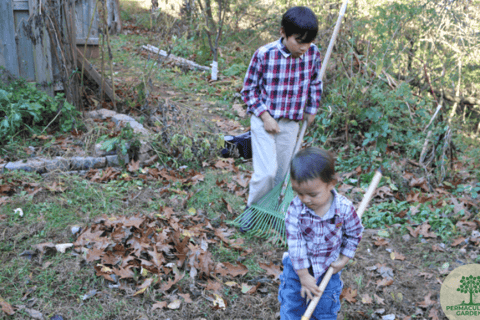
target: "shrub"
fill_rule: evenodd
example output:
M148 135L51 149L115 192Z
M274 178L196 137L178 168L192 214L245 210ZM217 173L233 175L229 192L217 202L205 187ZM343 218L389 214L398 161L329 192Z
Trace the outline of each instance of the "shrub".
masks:
M37 89L33 86L28 84L25 80L17 80L7 85L0 82L0 135L2 138L0 144L5 144L17 135L31 133L38 134L44 131L47 127L65 132L71 130L75 124L75 119L79 114L75 107L66 101L63 94L58 94L53 98L49 96L44 92Z

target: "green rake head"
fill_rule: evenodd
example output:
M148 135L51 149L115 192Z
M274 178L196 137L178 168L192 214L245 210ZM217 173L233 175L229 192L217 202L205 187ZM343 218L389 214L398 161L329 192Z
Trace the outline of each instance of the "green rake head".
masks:
M231 222L232 225L239 227L242 232L268 239L274 244L279 243L287 247L286 239L285 220L285 216L289 206L294 197L293 190L289 181L287 188L283 197L280 197L283 183L279 184L266 195L257 203L252 205Z

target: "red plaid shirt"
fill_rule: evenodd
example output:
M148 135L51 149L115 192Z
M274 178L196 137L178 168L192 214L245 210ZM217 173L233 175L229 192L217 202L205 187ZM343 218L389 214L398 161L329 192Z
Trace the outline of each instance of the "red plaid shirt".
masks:
M282 38L258 49L253 56L246 74L242 91L242 98L248 107L247 111L259 117L263 112L268 111L274 119L283 118L294 120L303 120L303 112L309 114L316 114L322 91L322 82L319 76L321 64L320 52L314 44L299 58L293 58L288 50L282 43Z
M311 266L317 280L339 256L341 254L346 256L352 258L361 239L363 230L364 229L352 203L346 198L333 190L334 199L328 212L322 217L320 217L302 203L298 197L294 198L289 207L285 220L289 255L295 270L305 269Z

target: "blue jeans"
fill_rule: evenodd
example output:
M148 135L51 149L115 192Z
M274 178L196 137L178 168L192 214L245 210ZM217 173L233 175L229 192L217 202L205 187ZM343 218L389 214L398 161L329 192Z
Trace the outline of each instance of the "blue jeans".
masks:
M306 298L302 298L300 294L301 290L301 285L300 280L297 274L294 270L291 261L289 257L285 257L283 261L284 269L280 277L281 283L278 298L281 305L280 312L281 320L299 320L305 312L307 308ZM336 320L338 311L340 310L340 301L339 297L343 287L343 283L340 277L340 272L332 276L316 308L312 315L311 319L320 320ZM317 284L318 286L323 278L322 275Z

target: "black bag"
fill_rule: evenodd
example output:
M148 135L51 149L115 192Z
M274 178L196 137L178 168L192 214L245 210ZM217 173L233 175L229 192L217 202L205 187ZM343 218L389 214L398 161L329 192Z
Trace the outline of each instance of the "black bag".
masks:
M252 157L251 136L251 132L249 131L245 133L237 136L233 136L229 135L224 137L225 143L225 148L221 150L221 153L224 158L233 157L242 157L245 159L251 159Z

